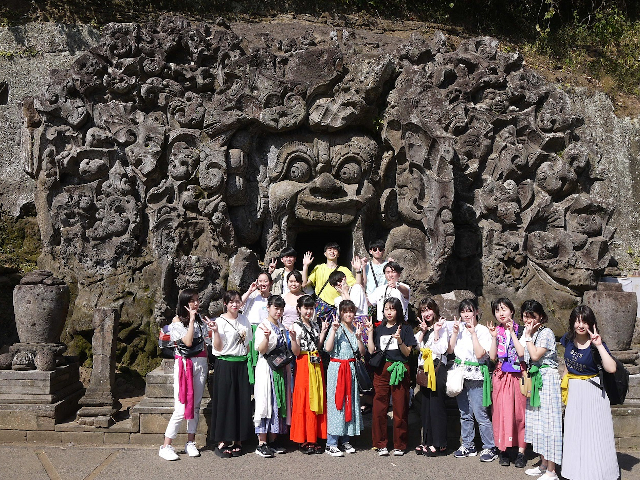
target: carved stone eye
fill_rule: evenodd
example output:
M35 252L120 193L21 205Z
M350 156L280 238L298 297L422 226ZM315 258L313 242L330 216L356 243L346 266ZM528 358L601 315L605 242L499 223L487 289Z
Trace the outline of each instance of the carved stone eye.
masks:
M347 161L340 166L338 170L337 175L338 179L344 183L349 184L359 183L362 177L362 168L359 162L355 161Z
M297 182L306 182L310 179L312 171L310 165L306 161L299 159L293 159L290 163L288 167L286 176L289 180Z

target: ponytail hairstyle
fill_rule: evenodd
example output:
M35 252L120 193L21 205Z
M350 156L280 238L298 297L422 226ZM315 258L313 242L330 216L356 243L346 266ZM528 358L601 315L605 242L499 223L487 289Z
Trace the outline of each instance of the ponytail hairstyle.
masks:
M475 313L476 323L479 323L478 307L476 299L465 299L460 302L458 309L458 313L459 315L464 312L471 312Z
M548 317L542 305L538 301L534 300L526 300L521 307L521 316L524 321L524 316L526 313L531 314L537 314L540 318L540 324L544 324L548 322Z

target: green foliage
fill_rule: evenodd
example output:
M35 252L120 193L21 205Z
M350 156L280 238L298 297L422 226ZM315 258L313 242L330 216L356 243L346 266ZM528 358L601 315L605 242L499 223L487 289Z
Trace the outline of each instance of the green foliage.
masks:
M36 269L36 262L42 248L38 226L34 217L18 218L14 217L0 206L0 268L4 268L25 273Z
M574 15L573 21L564 25L558 29L541 35L537 41L536 48L542 53L552 56L570 68L580 67L591 76L601 81L608 93L622 92L632 94L640 94L640 25L640 21L631 19L616 8L599 10L583 18Z

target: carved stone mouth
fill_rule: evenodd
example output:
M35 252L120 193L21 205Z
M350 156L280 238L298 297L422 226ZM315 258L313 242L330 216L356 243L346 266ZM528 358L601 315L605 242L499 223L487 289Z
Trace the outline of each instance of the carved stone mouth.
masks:
M359 209L363 203L359 198L348 197L337 199L330 199L319 197L305 193L300 193L295 208L295 214L298 219L304 223L313 225L332 226L344 226L353 222L357 215Z

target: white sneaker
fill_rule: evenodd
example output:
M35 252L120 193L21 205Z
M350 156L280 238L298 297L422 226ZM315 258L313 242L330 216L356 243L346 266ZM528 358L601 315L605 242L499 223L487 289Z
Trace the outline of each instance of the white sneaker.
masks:
M174 448L171 444L166 446L161 446L159 450L159 456L164 459L168 461L174 461L179 459L179 457L176 453Z
M398 449L394 449L392 453L393 453L394 456L403 456L405 452L402 450Z
M351 454L356 452L356 449L349 443L351 442L346 442L342 444L342 450L345 452L343 453L347 453Z
M378 449L378 455L381 456L389 456L389 452L387 448L385 447Z
M547 472L543 474L545 475L540 476L538 480L558 480L558 477L556 473L554 472Z
M326 453L333 457L344 457L344 454L336 445L326 446L325 453Z
M196 457L200 456L200 453L196 446L195 442L187 442L185 445L185 452L191 457Z
M539 466L525 470L525 474L531 476L539 476L545 474L546 470L546 467L539 465Z

